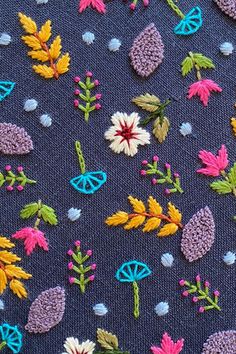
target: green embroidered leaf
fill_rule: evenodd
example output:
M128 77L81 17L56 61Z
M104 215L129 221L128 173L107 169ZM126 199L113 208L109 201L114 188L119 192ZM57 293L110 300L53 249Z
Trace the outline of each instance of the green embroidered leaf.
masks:
M193 66L193 62L191 58L190 57L186 57L182 62L181 64L182 68L182 76L185 76L192 70Z
M200 53L195 53L193 54L193 58L195 62L195 64L196 64L201 68L215 68L215 66L210 58L209 58L205 56Z
M218 181L212 182L210 185L211 188L219 194L227 194L232 192L232 188L231 184L227 181L223 181L219 180Z
M169 130L170 125L169 121L167 117L164 117L162 120L160 117L156 119L153 126L153 133L154 135L158 140L161 144L166 138Z
M116 335L113 335L113 334L102 329L98 328L97 331L97 340L103 349L110 350L114 351L114 349L118 349L118 339Z
M42 206L40 210L41 211L41 215L44 221L47 222L52 225L57 225L58 222L56 214L54 209L44 204L42 204Z
M39 208L39 207L38 203L32 203L25 205L21 211L20 212L20 217L24 219L27 219L33 216L38 212Z
M160 100L157 96L147 93L146 94L138 96L138 97L132 99L132 102L136 104L138 106L149 112L153 112L157 110L158 105L160 104Z
M235 162L233 166L230 170L228 174L228 177L230 182L233 187L236 187L236 164Z
M114 350L104 351L106 352L102 351L97 351L93 354L129 354L131 353L126 351L124 352L122 351L118 349L119 350Z

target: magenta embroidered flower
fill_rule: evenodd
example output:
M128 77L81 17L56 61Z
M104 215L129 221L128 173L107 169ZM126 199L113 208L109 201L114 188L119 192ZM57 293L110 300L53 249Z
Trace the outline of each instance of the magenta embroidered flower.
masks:
M48 243L42 231L35 229L31 227L25 227L14 234L13 233L12 238L24 240L24 245L26 252L28 256L32 253L36 246L37 245L42 248L46 251L48 251Z
M229 164L227 150L225 146L226 145L222 145L218 152L219 153L215 156L210 152L205 150L201 150L198 155L205 167L197 170L197 173L200 173L208 176L212 176L217 177L215 176L220 176L221 174Z
M99 13L104 14L106 12L106 8L104 3L103 0L80 0L79 5L79 13L81 13L87 8L91 6L91 7L99 12Z
M204 106L207 106L211 92L222 92L222 90L219 85L214 82L213 80L208 79L205 79L198 81L190 85L188 91L188 99L190 99L194 96L198 95L200 99Z
M184 344L184 339L179 339L175 344L173 341L170 336L166 333L164 333L163 336L161 343L161 347L153 346L151 348L152 353L155 354L178 354L182 351Z

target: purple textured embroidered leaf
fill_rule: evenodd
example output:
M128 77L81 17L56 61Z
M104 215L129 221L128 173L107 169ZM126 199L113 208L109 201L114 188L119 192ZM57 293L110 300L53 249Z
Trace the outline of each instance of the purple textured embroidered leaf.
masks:
M234 19L236 19L236 0L214 0L219 7L222 11L223 12Z
M43 333L47 332L61 321L63 317L65 309L65 290L58 286L59 287L51 288L42 292L35 300L31 305L28 317L28 322L25 327L26 330L31 333Z
M143 77L148 77L162 62L164 57L163 52L164 54L164 47L161 36L152 22L151 24L144 29L135 39L132 46L129 54L131 61L133 67L137 74Z
M20 155L29 153L33 148L33 143L30 136L27 133L24 128L21 128L13 124L9 123L0 123L0 153L8 155Z
M204 207L206 208L201 209L195 214L193 216L190 220L185 226L183 230L182 238L181 243L181 250L188 261L191 262L196 260L202 257L209 251L211 247L214 242L215 236L215 225L213 216L208 206Z
M217 353L228 354L233 354L235 353L236 343L236 331L234 330L227 330L229 331L224 331L212 334L203 345L203 349L202 354L213 354Z

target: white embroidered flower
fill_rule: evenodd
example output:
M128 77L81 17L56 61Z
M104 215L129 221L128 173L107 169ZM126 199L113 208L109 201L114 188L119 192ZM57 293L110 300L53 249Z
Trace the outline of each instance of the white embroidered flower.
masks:
M132 113L130 116L125 113L116 112L112 117L111 120L113 124L105 133L104 135L106 139L112 141L110 147L114 152L118 153L123 152L129 156L134 156L138 151L137 147L140 145L150 144L150 134L145 130L139 127L138 126L140 119L138 113Z
M66 353L61 353L64 354L93 354L95 347L95 343L88 340L79 344L79 342L77 338L72 337L68 337L65 342L64 347L66 349Z

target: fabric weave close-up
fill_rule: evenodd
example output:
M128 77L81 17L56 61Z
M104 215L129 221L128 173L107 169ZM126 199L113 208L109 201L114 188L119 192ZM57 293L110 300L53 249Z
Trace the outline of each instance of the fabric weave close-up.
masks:
M96 0L2 0L0 6L0 196L1 203L0 224L0 353L45 354L236 354L236 244L235 240L236 226L236 0L149 0L110 1Z

